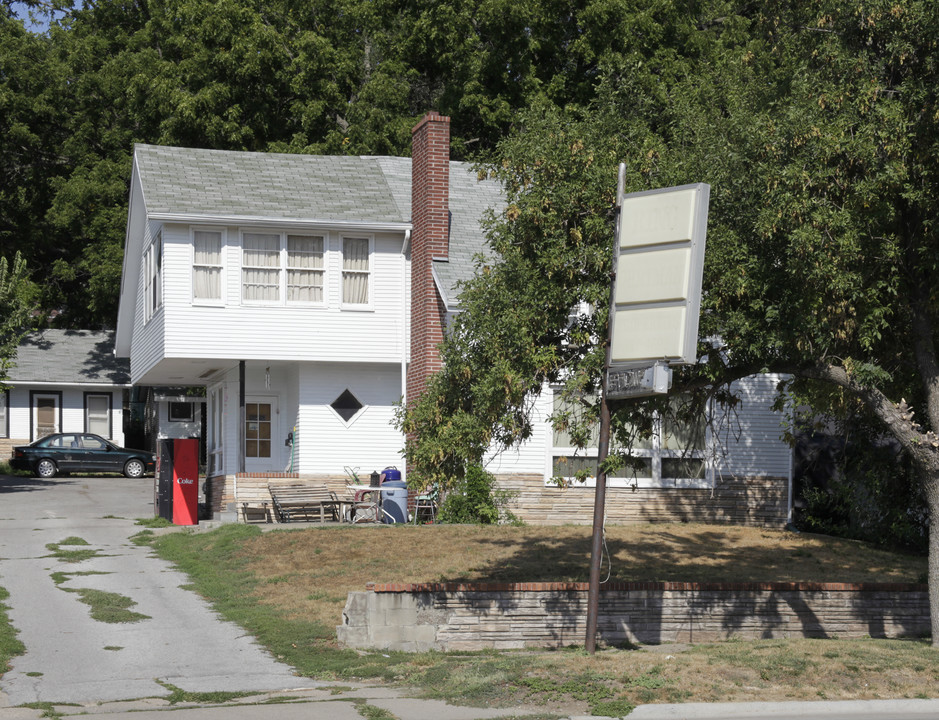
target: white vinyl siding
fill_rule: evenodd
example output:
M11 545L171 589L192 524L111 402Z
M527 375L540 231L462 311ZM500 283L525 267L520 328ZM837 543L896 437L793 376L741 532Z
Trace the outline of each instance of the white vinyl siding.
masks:
M786 376L779 374L763 374L747 377L733 384L732 389L741 401L731 414L714 419L714 439L716 454L716 471L718 475L788 477L791 473L792 449L783 439L786 424L789 419L787 414L773 409L777 394L776 387Z
M303 363L300 367L296 459L300 471L306 473L343 475L345 466L358 467L361 476L366 477L370 472L391 466L404 467L400 453L405 439L394 427L395 405L401 398L400 368L393 365L363 365ZM350 423L346 423L330 406L345 388L364 405Z

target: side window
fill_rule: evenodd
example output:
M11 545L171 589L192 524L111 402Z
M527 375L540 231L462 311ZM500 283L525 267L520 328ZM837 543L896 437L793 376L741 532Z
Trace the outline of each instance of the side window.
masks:
M342 237L342 287L341 296L343 306L366 306L370 305L371 259L371 239L366 237Z
M144 322L149 321L162 304L162 236L159 232L144 253Z
M194 230L193 234L192 295L195 301L220 301L222 297L222 232L213 230Z

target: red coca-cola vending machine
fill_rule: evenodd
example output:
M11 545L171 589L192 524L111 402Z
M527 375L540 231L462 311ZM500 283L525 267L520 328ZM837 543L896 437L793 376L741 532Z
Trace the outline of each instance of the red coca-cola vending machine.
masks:
M166 519L177 525L198 525L199 463L199 439L161 439L156 475L157 479L156 505L157 515Z

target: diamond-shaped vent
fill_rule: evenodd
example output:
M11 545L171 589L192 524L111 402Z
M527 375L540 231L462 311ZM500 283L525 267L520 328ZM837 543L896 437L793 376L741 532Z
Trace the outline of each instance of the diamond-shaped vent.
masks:
M347 389L330 405L344 421L348 422L365 406Z

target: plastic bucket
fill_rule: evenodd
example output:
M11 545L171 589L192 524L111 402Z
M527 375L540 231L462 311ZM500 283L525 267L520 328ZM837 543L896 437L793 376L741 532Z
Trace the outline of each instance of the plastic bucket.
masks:
M381 476L382 483L390 481L401 481L401 474L399 470L393 467L387 467L382 471Z

